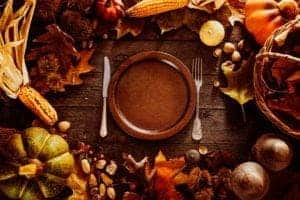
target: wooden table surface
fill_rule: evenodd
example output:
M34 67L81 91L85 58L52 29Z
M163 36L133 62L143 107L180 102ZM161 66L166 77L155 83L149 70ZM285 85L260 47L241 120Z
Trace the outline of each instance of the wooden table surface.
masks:
M99 137L99 131L101 118L103 61L103 56L108 56L111 60L112 72L118 67L120 63L130 56L142 51L151 50L166 52L175 56L181 60L190 68L192 59L196 57L202 57L204 62L204 82L200 97L200 113L203 124L203 129L204 137L200 144L206 146L211 150L220 149L232 150L238 156L241 161L248 160L251 146L260 134L270 131L275 131L258 110L254 102L245 105L247 121L243 122L239 104L221 94L218 89L213 88L213 81L219 79L220 75L216 70L216 61L212 55L213 49L204 46L199 40L197 35L184 28L164 34L163 36L159 36L159 31L157 27L151 28L146 27L144 32L139 36L135 38L128 36L120 40L106 40L100 42L93 58L92 62L96 67L95 71L83 76L84 81L83 85L70 88L65 93L52 95L48 96L49 101L54 105L58 112L60 120L67 120L72 123L72 127L67 138L73 147L77 141L84 141L104 150L109 157L121 161L122 152L126 152L131 154L138 158L142 158L146 155L152 158L157 154L158 150L162 150L168 157L182 155L187 150L193 148L199 148L199 143L191 140L191 123L182 131L169 139L154 142L138 140L129 136L119 129L109 113L108 123L109 135L105 140ZM22 128L30 124L30 113L19 103L14 101L4 105L0 104L0 125L13 126ZM279 199L275 190L269 199ZM275 179L283 176L281 172L279 175L274 175ZM273 184L280 188L280 184ZM288 178L285 174L284 177Z

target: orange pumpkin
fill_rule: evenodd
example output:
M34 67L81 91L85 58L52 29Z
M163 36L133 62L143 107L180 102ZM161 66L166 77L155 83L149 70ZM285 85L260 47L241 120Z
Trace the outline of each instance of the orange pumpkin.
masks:
M271 0L247 0L245 7L245 24L247 29L254 37L259 44L263 45L267 39L273 32L275 30L284 24L288 21L294 19L299 12L298 3L294 0L283 0L279 1Z

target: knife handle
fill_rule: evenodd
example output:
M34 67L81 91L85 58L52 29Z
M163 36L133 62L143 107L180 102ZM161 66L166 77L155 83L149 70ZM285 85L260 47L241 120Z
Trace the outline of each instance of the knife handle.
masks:
M100 135L102 138L106 137L108 133L107 128L107 98L105 97L103 97L103 104L102 115L101 126L100 131Z

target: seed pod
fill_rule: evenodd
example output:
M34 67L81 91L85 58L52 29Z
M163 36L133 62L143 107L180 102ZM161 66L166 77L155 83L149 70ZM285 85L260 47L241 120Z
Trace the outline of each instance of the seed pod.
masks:
M110 199L114 200L116 197L116 193L114 188L112 187L108 187L107 190L107 195Z
M81 161L81 165L82 169L85 174L90 174L91 170L90 164L88 160L86 159L82 159Z

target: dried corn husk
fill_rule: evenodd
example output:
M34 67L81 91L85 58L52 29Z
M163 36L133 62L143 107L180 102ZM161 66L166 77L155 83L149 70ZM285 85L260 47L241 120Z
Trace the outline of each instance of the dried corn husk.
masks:
M57 114L55 110L44 97L43 97L35 90L29 87L29 76L25 62L25 57L24 59L28 39L29 31L36 5L36 0L26 0L23 5L15 13L13 9L14 0L8 0L0 18L0 88L5 92L7 96L14 99L19 98L30 110L41 118L47 125L53 125L57 120Z

